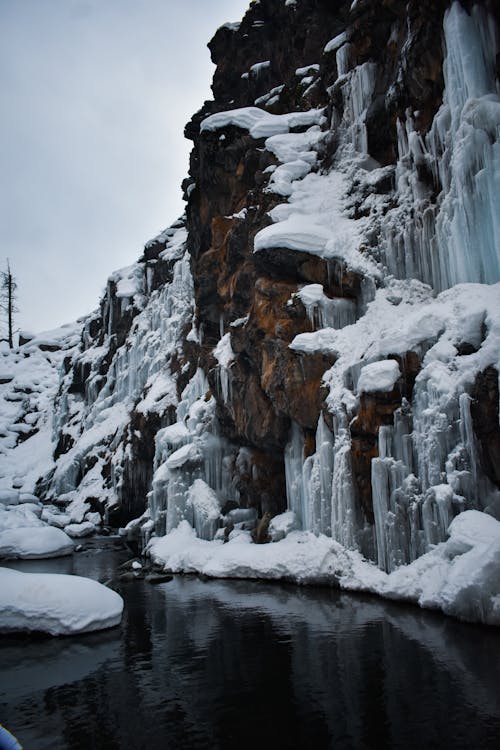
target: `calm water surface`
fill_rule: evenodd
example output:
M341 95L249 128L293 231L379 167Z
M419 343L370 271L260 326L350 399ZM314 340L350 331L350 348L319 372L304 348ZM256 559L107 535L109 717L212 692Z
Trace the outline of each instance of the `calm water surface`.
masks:
M500 748L500 633L495 630L464 625L441 616L371 598L348 595L336 591L246 582L202 581L195 577L177 577L172 582L155 586L140 581L120 585L126 608L121 626L105 632L65 638L2 637L0 641L0 721L18 737L27 750L176 750L184 748L322 749L429 749L484 750ZM15 568L84 574L104 581L129 554L113 548L115 541L95 541L72 559L17 563Z

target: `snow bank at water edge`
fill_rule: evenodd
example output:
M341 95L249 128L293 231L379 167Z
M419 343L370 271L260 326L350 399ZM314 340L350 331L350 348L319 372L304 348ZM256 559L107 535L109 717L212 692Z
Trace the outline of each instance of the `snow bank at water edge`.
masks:
M317 536L309 532L292 531L281 541L262 545L252 544L249 532L233 531L226 545L219 539L211 542L199 539L187 521L182 521L177 528L164 537L151 539L148 549L152 561L172 572L199 573L216 578L237 578L287 580L302 584L324 584L337 585L346 590L372 592L388 598L410 601L425 608L436 609L466 621L500 625L500 523L487 514L477 511L466 511L455 518L449 528L449 538L412 563L387 574L364 559L360 553L346 549L337 542L321 534Z
M113 627L120 623L123 609L123 600L120 595L97 582L83 577L57 574L24 573L0 567L0 632L40 631L55 635L66 635L89 632Z

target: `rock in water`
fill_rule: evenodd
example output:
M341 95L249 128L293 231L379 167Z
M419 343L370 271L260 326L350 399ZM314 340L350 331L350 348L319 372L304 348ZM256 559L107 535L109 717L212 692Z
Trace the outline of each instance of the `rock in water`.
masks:
M68 555L74 551L74 542L62 530L48 526L39 527L24 527L0 531L0 557L11 559L36 559L49 558Z
M151 574L146 575L145 579L148 583L155 584L165 583L169 582L173 580L173 576L168 574L151 573Z
M54 635L68 635L93 631L112 627L120 623L123 609L123 600L118 594L97 582L83 577L57 574L24 573L0 567L0 632L41 631Z

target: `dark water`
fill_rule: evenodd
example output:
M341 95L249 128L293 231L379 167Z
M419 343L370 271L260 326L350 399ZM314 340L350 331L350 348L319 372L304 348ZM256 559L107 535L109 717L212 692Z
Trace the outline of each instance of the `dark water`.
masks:
M440 616L370 598L347 595L335 591L245 582L204 582L194 577L179 578L156 587L141 581L121 585L126 604L122 626L106 632L71 638L34 638L2 637L0 644L0 720L29 750L88 749L158 750L240 748L304 748L428 750L446 748L484 750L500 748L500 632L466 625ZM15 567L73 572L97 578L108 578L128 553L113 550L111 542L92 542L88 551L65 560L24 563Z

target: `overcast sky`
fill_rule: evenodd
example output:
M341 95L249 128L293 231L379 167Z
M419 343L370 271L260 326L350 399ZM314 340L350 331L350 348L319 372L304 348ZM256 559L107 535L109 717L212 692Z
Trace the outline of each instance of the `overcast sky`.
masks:
M183 138L183 127L206 98L211 98L210 84L214 69L206 44L220 24L241 19L249 0L0 0L0 88L2 101L0 123L0 260L2 268L9 257L18 285L19 327L37 332L68 322L96 308L109 273L138 259L145 242L177 218L183 211L180 184L187 172L190 143Z

